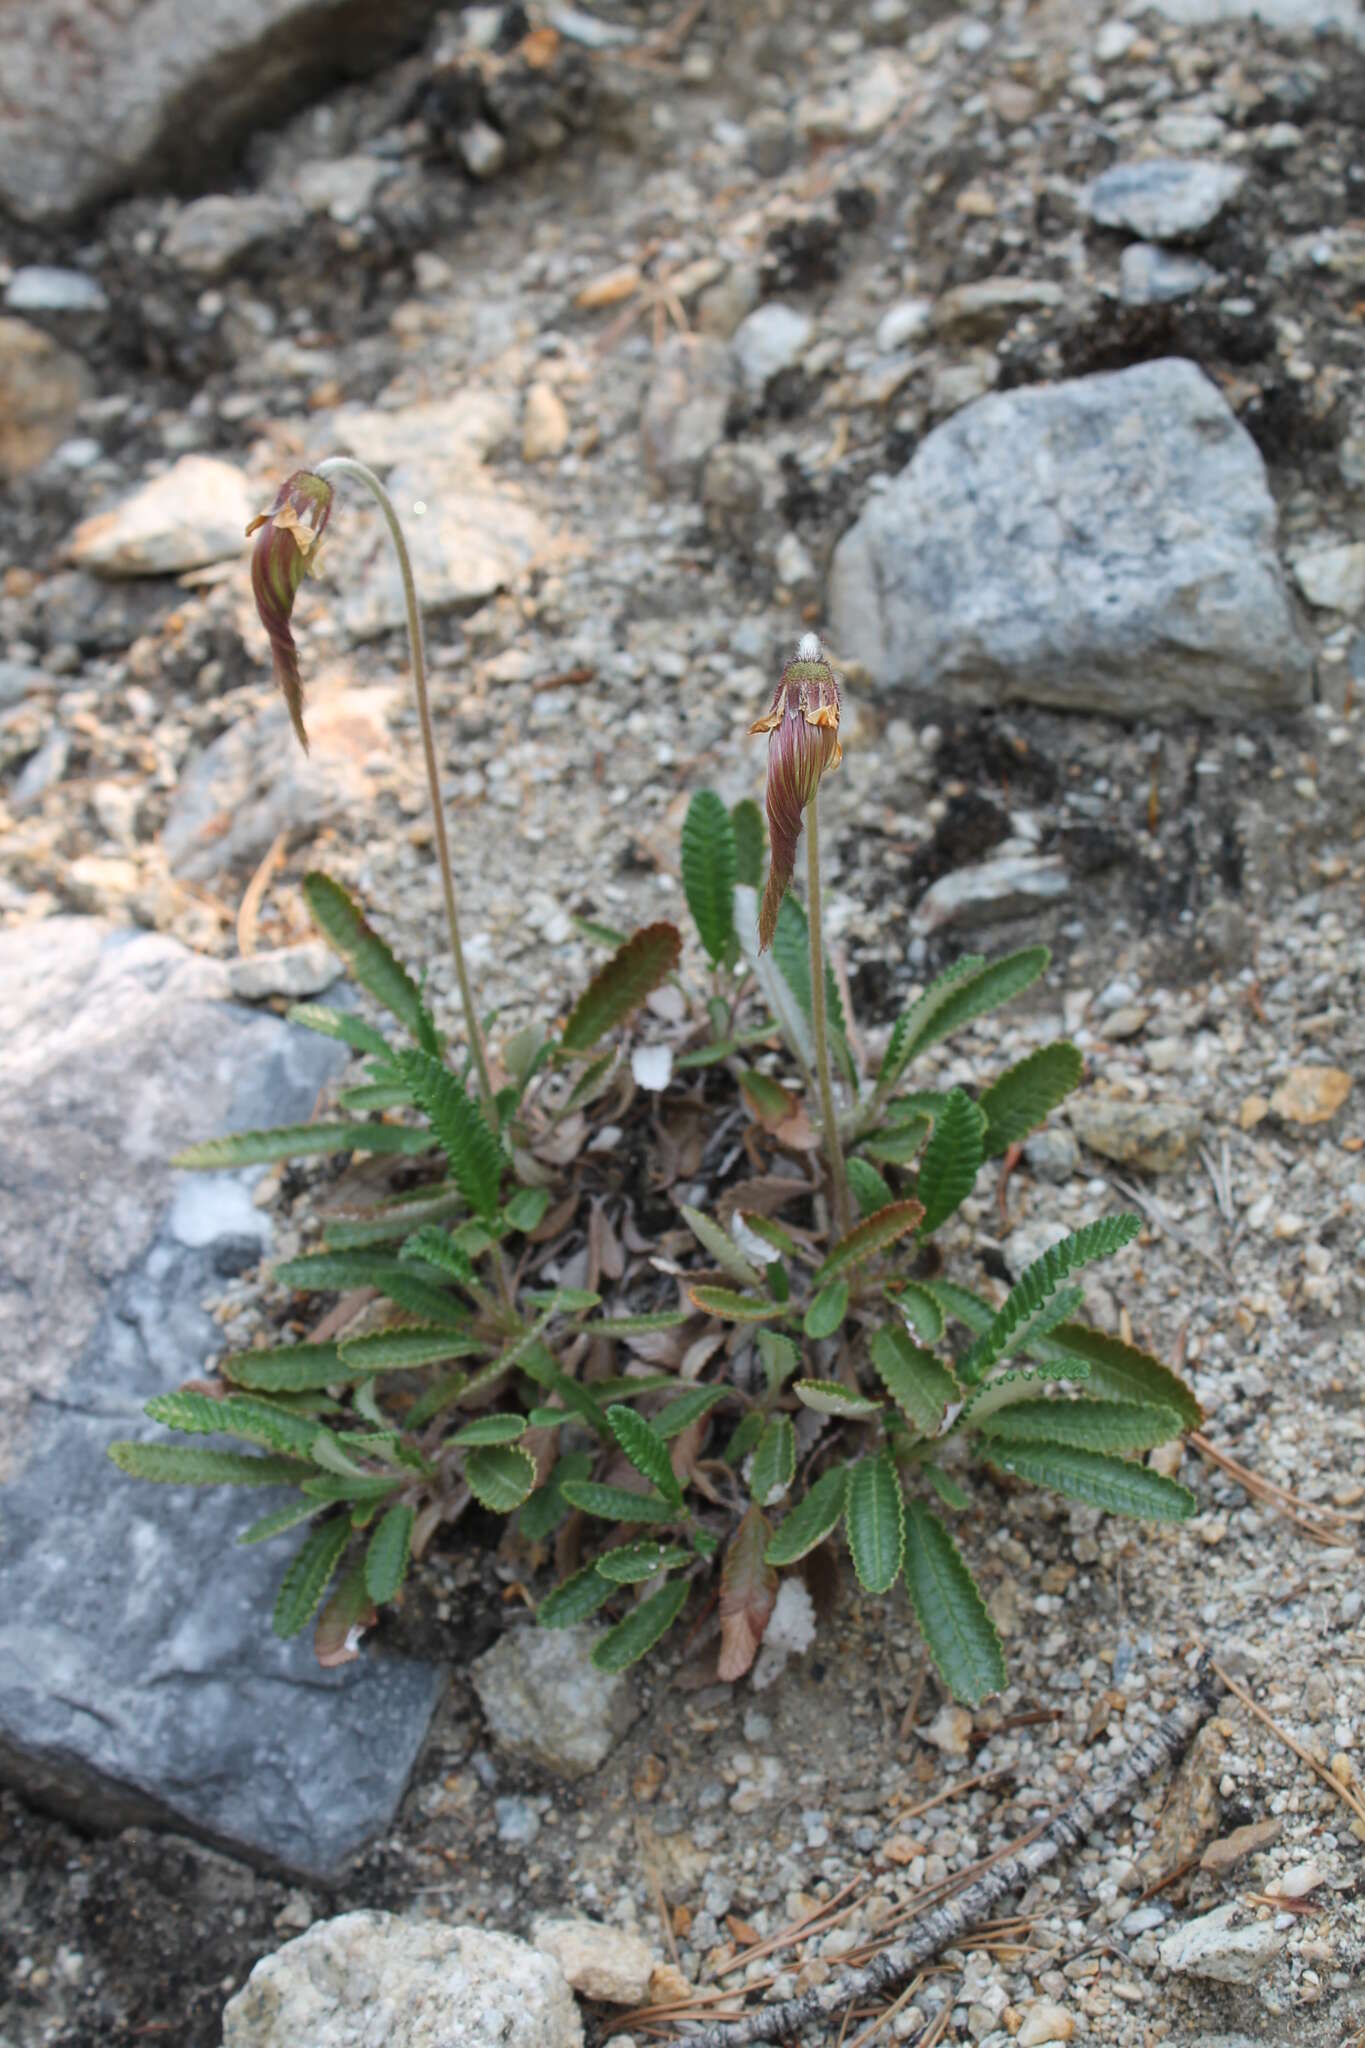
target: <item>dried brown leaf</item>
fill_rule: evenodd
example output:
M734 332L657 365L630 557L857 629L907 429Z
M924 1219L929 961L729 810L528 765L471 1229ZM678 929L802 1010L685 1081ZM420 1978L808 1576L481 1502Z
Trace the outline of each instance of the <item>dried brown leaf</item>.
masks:
M721 1625L721 1648L717 1671L719 1680L730 1682L742 1677L752 1664L776 1600L778 1573L764 1560L764 1551L771 1532L770 1525L757 1506L750 1506L729 1544L722 1569L719 1609Z

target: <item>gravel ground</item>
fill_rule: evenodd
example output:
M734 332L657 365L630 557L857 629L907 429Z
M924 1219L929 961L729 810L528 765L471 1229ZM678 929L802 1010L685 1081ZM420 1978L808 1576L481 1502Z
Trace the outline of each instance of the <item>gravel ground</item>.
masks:
M415 409L472 390L499 416L480 476L545 528L539 567L432 622L434 694L472 957L501 1031L562 1004L591 961L570 914L642 921L678 907L677 830L691 790L752 791L762 762L745 734L795 633L819 619L824 564L875 474L893 472L943 405L946 374L1009 385L1185 351L1213 373L1265 453L1289 558L1351 534L1360 276L1356 123L1365 63L1342 43L1289 47L1245 23L1196 30L1136 16L1128 44L1077 6L983 8L921 23L899 42L917 86L893 119L806 110L878 48L880 11L801 6L784 21L741 7L731 40L707 19L636 67L602 60L603 101L584 133L485 186L416 175L412 239L362 226L329 298L329 246L294 250L204 312L202 288L161 275L102 344L97 459L26 481L4 516L0 648L44 679L4 716L0 915L17 923L73 907L123 914L227 954L274 825L195 878L176 873L162 838L191 762L218 736L275 715L241 573L90 589L55 560L69 526L170 455L204 448L244 465L265 504L283 470L336 444L346 403ZM666 1660L639 1681L645 1711L601 1772L569 1788L496 1753L465 1669L520 1612L504 1598L514 1568L477 1544L438 1554L380 1645L436 1649L456 1674L398 1827L331 1896L301 1894L188 1843L136 1833L98 1842L0 1799L0 2042L7 2048L217 2044L222 2003L256 1958L324 1912L374 1904L525 1931L536 1912L564 1907L638 1930L690 1984L710 1985L737 1954L852 1885L838 1926L720 1978L804 1989L935 1883L995 1852L1117 1757L1179 1697L1205 1644L1283 1730L1360 1796L1365 1730L1359 1519L1365 1506L1362 1310L1365 1167L1360 1075L1365 728L1351 698L1358 644L1348 610L1315 612L1316 702L1300 716L1236 725L1126 722L875 694L850 676L841 769L823 796L832 934L870 1043L912 989L956 951L1048 940L1054 966L1031 1000L929 1055L924 1086L968 1082L1065 1028L1087 1054L1084 1096L1005 1187L984 1180L945 1244L956 1277L987 1289L1114 1197L1143 1208L1148 1229L1086 1292L1091 1319L1186 1361L1213 1449L1319 1509L1324 1541L1189 1446L1179 1472L1201 1499L1194 1523L1152 1532L1025 1492L981 1490L961 1529L1010 1655L1010 1689L974 1716L946 1714L905 1609L838 1586L810 1653L769 1692L690 1685ZM936 1967L887 2024L886 2039L1046 2041L1033 2007L1061 2007L1075 2038L1130 2048L1220 2040L1336 2048L1365 2037L1365 1830L1283 1738L1230 1698L1177 1775L1029 1891L1025 1927ZM298 877L319 862L355 885L452 1014L416 737L395 633L347 625L337 578L300 604L305 662L341 793L277 851L253 920L260 947L304 936ZM1253 304L1125 310L1111 296L1119 250L1080 232L1070 191L1156 124L1184 118L1254 179L1255 201L1200 249ZM768 494L756 514L694 456L669 296L699 333L725 335L761 292L800 304L814 324L800 363L755 404L730 394L732 443L752 455ZM1064 291L991 344L930 344L903 377L869 342L890 308L1022 264ZM252 184L429 123L418 60L253 146ZM924 890L986 854L1055 855L1066 893L983 934L923 927ZM1241 1898L1264 1933L1260 1974L1232 1985L1167 1970L1158 1949L1179 1921ZM166 230L170 201L116 208L93 249L106 275ZM1133 1123L1149 1109L1176 1155L1157 1172ZM1214 1841L1255 1826L1226 1856L1146 1893ZM205 802L233 811L245 786L229 763ZM641 417L654 464L690 480L660 497L641 453ZM228 1296L225 1317L271 1312L260 1286ZM366 539L371 516L348 499L334 520ZM308 1199L281 1221L307 1240Z

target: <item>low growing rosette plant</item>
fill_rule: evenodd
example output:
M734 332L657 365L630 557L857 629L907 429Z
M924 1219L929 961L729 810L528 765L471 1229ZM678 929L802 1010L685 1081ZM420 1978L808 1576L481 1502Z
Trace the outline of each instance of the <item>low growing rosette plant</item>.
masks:
M1137 1215L1100 1214L1044 1252L999 1300L949 1277L936 1239L977 1185L1081 1081L1081 1054L1065 1040L1043 1046L976 1089L916 1087L914 1063L944 1039L1040 981L1047 949L957 960L900 1015L872 1069L823 951L817 792L840 757L838 681L817 637L805 635L753 731L768 737L766 809L697 792L681 832L681 874L705 972L687 980L677 928L657 922L631 935L582 923L608 957L565 1018L488 1050L465 968L426 697L420 621L395 514L371 473L342 457L289 480L258 528L253 582L300 740L304 713L289 612L331 510L332 477L357 476L380 498L405 567L411 649L465 1042L447 1046L417 984L339 883L315 872L302 885L312 916L391 1029L354 1010L299 1004L294 1020L346 1043L365 1066L327 1121L212 1140L181 1155L181 1165L216 1168L333 1154L392 1159L396 1183L379 1198L326 1217L321 1247L274 1269L283 1287L333 1302L325 1334L223 1357L214 1376L148 1402L148 1416L178 1433L246 1446L128 1440L109 1447L115 1462L140 1479L269 1488L272 1504L239 1540L296 1539L273 1614L285 1637L315 1621L322 1661L346 1659L438 1531L477 1507L508 1519L504 1538L539 1595L543 1626L605 1621L593 1662L623 1670L679 1625L727 1681L753 1665L787 1582L787 1637L809 1635L809 1578L841 1542L868 1594L904 1587L944 1687L975 1704L1007 1682L1000 1642L951 1523L1021 1481L1118 1514L1175 1522L1194 1512L1193 1496L1140 1458L1202 1418L1187 1383L1146 1351L1087 1324L1077 1274L1135 1239ZM673 1041L631 1056L630 1021L672 983ZM635 1159L634 1180L603 1181L602 1158ZM790 888L803 835L808 853L805 908Z

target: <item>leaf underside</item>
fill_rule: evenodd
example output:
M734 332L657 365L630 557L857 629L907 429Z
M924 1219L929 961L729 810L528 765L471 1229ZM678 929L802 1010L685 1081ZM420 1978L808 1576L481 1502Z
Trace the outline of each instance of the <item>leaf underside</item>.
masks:
M625 942L591 981L573 1009L561 1035L561 1048L568 1053L586 1053L596 1046L605 1033L624 1021L677 968L681 951L681 936L671 923L659 922L641 929Z

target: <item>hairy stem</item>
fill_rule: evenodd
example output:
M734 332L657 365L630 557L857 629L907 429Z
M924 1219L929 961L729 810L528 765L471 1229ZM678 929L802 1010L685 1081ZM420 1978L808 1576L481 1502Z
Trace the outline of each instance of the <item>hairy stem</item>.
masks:
M833 1188L833 1204L837 1234L841 1239L853 1228L844 1159L832 1092L826 1011L825 968L822 940L817 791L806 809L808 880L808 921L810 952L812 1021L824 1138Z
M413 681L419 718L449 937L470 1048L485 1106L492 1111L493 1095L484 1042L464 957L453 876L446 831L428 695L422 621L408 549L394 504L374 472L365 463L338 455L322 462L315 473L325 479L345 476L364 485L377 502L388 527L401 572Z

